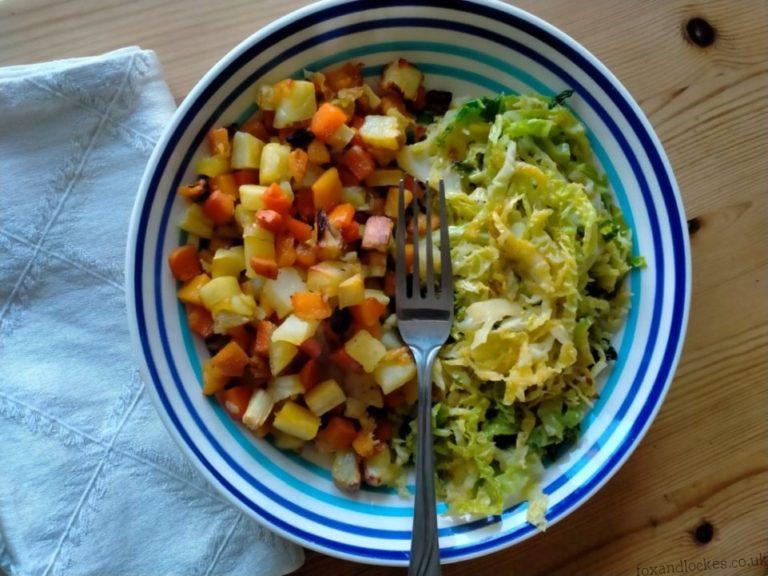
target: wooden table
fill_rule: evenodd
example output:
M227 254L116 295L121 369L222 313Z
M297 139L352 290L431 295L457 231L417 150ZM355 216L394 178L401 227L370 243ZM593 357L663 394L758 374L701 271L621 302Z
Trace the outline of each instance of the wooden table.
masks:
M694 281L693 300L687 341L679 370L663 408L640 447L608 485L571 516L518 547L478 560L444 568L447 575L520 574L607 576L664 573L658 566L681 561L724 561L688 573L768 575L768 558L759 566L738 566L768 551L768 462L766 440L768 429L768 134L768 4L761 1L625 1L520 0L517 4L555 24L595 53L624 83L648 115L671 158L683 196L691 236ZM150 0L5 0L0 3L0 66L99 53L133 43L157 51L174 95L180 101L209 67L241 40L273 19L303 4L304 0L211 2L204 0L154 2ZM310 552L300 575L378 575L403 572L344 562Z

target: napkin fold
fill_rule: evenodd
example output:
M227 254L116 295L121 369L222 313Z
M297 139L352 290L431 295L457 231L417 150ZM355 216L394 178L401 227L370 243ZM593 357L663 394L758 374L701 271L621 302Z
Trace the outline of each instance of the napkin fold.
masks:
M303 551L266 530L224 500L187 461L161 424L132 358L124 304L123 263L129 217L145 163L161 131L176 108L154 53L133 47L95 57L0 69L0 568L12 576L96 575L100 576L281 575L297 569L303 561Z

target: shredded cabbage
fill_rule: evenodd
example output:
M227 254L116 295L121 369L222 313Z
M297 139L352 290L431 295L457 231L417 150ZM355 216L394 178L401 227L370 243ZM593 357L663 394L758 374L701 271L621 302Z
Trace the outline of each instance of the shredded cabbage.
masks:
M429 127L426 139L401 150L397 161L404 170L436 187L441 178L445 182L455 288L455 319L450 340L442 349L435 367L436 403L433 411L438 491L454 514L497 514L514 501L529 500L528 520L541 527L545 524L546 497L537 486L547 459L575 440L579 425L597 394L594 380L615 354L609 340L622 321L629 302L623 280L634 264L631 234L611 196L605 176L598 173L584 127L567 108L539 96L505 96L469 100ZM413 424L395 444L400 464L407 462L413 445Z

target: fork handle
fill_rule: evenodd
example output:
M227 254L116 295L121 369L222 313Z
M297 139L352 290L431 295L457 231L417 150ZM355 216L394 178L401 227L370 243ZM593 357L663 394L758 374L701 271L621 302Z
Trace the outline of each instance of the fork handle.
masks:
M408 576L437 576L441 575L435 499L435 478L433 436L431 413L431 383L432 366L440 347L427 350L412 347L417 366L418 376L418 414L416 444L416 484L412 540Z

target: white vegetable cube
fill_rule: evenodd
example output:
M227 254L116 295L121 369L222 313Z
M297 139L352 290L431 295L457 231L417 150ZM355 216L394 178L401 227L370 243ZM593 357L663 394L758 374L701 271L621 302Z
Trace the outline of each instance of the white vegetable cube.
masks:
M208 282L199 289L200 298L204 307L212 312L216 306L229 299L233 296L241 294L241 289L237 279L233 276L221 276L223 277L214 278Z
M320 292L329 297L337 296L340 284L359 270L358 265L347 263L331 261L327 261L319 263L309 268L307 276L307 288L314 292Z
M311 440L316 436L320 425L320 418L309 410L292 401L288 400L275 415L273 426L277 429L287 434L303 440Z
M282 341L271 341L269 347L269 363L271 373L275 376L279 375L291 362L297 355L299 350L297 346L288 342Z
M291 149L290 146L277 143L267 143L263 149L261 155L259 170L259 183L262 185L267 185L290 178L289 157Z
M239 293L221 301L214 305L211 311L216 315L225 312L249 318L255 314L256 308L255 299L250 295Z
M387 150L398 150L400 144L404 139L404 135L396 118L391 116L367 115L360 129L359 133L364 143L369 146Z
M304 398L305 402L312 412L320 416L331 410L345 401L346 397L344 392L335 379L329 379L317 385L304 394Z
M361 483L361 476L360 467L354 452L350 450L336 453L332 466L332 477L336 486L343 490L351 492L357 491L360 487Z
M211 238L213 234L213 222L204 214L200 205L193 203L187 209L182 219L179 223L179 227L187 232L202 238Z
M217 250L212 260L211 271L213 277L228 276L238 277L241 272L245 269L245 259L243 246L235 246L227 249L223 248Z
M416 66L403 59L399 59L388 64L384 69L382 73L381 86L384 90L396 89L408 100L414 101L417 97L419 88L423 81L423 74Z
M264 389L260 389L255 391L250 400L247 408L243 416L242 420L245 425L252 430L257 430L266 422L274 406L274 402L268 392Z
M232 145L231 166L234 169L259 169L262 150L265 144L261 140L246 132L241 132L237 131L233 137Z
M311 119L317 109L314 83L302 80L285 80L275 85L275 115L273 124L275 128L284 128L298 122Z
M253 224L255 220L255 212L247 209L240 203L237 203L235 207L235 220L243 230L244 229ZM243 188L241 185L241 190Z
M267 391L275 403L285 399L294 397L304 392L304 388L298 375L286 375L274 378L270 381L267 387Z
M385 445L381 450L364 459L363 464L364 477L367 484L371 486L379 486L383 484L387 484L393 480L395 470L391 460L391 455L389 447Z
M307 291L307 285L302 279L298 271L294 268L280 268L277 279L273 280L267 280L264 284L261 294L266 303L276 312L279 318L283 318L293 311L293 306L291 301L291 297L294 293Z
M365 372L369 373L373 372L376 366L385 355L387 351L383 344L375 338L366 330L361 330L345 343L344 348L347 353L362 366Z
M312 320L303 320L291 313L274 331L271 337L272 341L284 341L298 346L314 335L320 322Z
M364 280L361 274L356 274L345 280L339 284L338 289L339 308L344 308L355 305L361 304L365 298Z
M416 376L416 366L407 348L403 347L396 349L387 351L374 370L374 377L385 395L391 393L404 385Z
M355 130L346 124L342 124L331 136L328 140L328 143L334 151L340 151L355 137Z
M267 186L264 186L252 184L244 184L239 187L240 205L245 209L251 211L256 211L264 209L263 198L264 194L267 190ZM252 214L249 223L253 223L253 216ZM241 224L245 229L245 224L241 222Z

